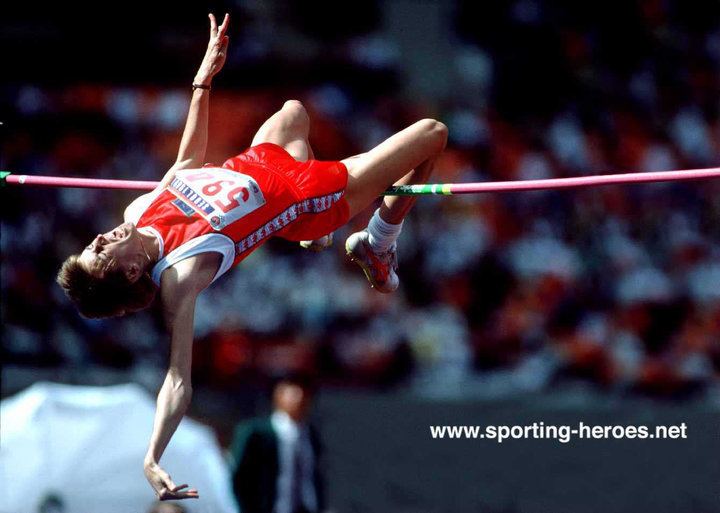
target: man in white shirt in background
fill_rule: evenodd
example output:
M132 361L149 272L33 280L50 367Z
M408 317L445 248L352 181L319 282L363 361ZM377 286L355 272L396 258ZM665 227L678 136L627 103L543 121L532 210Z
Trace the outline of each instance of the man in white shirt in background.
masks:
M306 421L312 404L313 390L309 380L301 376L287 376L277 381L272 391L273 411L270 416L253 419L240 423L236 429L231 448L231 473L234 492L243 513L315 513L324 510L324 500L319 460L320 445L317 433Z

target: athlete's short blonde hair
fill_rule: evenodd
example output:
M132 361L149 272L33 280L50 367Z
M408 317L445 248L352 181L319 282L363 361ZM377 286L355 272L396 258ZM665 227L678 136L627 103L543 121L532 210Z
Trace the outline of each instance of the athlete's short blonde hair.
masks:
M102 318L120 316L143 309L150 305L157 291L157 287L147 273L143 274L135 283L130 283L122 272L107 273L103 278L96 278L86 271L79 263L79 255L70 255L62 265L55 280L63 289L66 295L75 305L83 317L90 318Z

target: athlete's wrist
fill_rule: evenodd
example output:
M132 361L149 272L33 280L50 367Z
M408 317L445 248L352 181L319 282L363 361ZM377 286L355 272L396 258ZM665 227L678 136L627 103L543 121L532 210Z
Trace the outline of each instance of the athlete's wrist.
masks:
M155 458L150 454L149 454L145 456L144 461L143 463L145 468L151 468L157 465L158 465L158 460Z
M192 83L193 87L198 86L204 86L201 88L206 88L209 90L211 86L212 78L213 77L201 76L196 75Z

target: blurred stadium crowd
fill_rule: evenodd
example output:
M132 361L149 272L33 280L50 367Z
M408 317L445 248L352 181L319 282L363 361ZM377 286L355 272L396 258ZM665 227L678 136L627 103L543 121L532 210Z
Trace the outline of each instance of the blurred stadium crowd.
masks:
M488 394L544 389L572 379L609 389L675 397L717 388L720 371L720 181L573 191L421 198L405 225L399 246L401 290L390 298L371 291L360 272L343 258L343 238L366 224L371 209L335 235L335 247L321 254L308 253L284 241L272 241L205 293L197 306L196 383L222 386L250 382L287 370L313 371L322 382L368 386L407 384L439 394L471 389ZM312 118L311 142L319 159L336 159L364 151L416 119L433 115L450 126L450 144L436 168L436 182L534 179L614 172L712 167L720 164L720 13L717 3L655 0L546 4L531 0L509 2L460 2L449 7L423 2L424 10L447 16L442 30L429 35L417 56L401 42L403 30L387 26L414 2L353 6L322 1L312 8L254 1L232 6L231 55L212 92L209 161L219 162L245 148L260 123L292 96L303 101ZM53 280L61 261L118 221L131 193L66 189L15 189L3 190L2 241L3 365L81 369L93 365L141 374L164 365L167 349L158 309L117 320L81 320ZM161 34L165 52L183 56L185 77L161 81L138 74L115 80L101 69L101 78L35 80L3 86L4 133L1 168L23 173L157 180L174 159L189 99L189 85L204 32L177 25ZM408 80L407 62L426 63L418 80ZM437 40L437 55L425 51ZM323 22L337 15L343 24Z

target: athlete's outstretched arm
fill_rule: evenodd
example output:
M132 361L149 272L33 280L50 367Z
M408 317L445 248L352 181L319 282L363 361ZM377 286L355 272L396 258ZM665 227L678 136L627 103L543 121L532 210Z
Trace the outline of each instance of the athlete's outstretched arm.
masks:
M162 276L161 287L161 299L171 338L170 364L163 384L158 395L153 430L144 462L144 473L160 500L173 499L198 498L198 491L193 489L185 490L186 485L176 486L169 475L159 465L160 458L177 428L190 403L192 395L191 374L194 314L196 298L199 294L213 279L217 266L214 260L204 267L197 265L198 259L206 256L202 255L181 261L165 271Z
M210 89L194 88L186 123L180 145L176 162L161 181L160 187L164 188L172 179L176 170L188 168L198 168L204 164L208 135L209 100L210 94ZM210 24L210 37L206 53L193 81L193 84L211 87L212 78L223 68L226 57L229 39L226 33L229 22L229 14L225 15L222 23L219 27L213 14L209 14Z
M198 493L195 489L183 490L184 486L177 486L159 464L160 459L172 436L176 430L190 403L192 395L191 374L193 334L193 318L196 297L188 296L174 302L171 315L171 352L169 368L157 398L156 411L152 434L144 462L145 474L160 500L171 499L198 498Z

